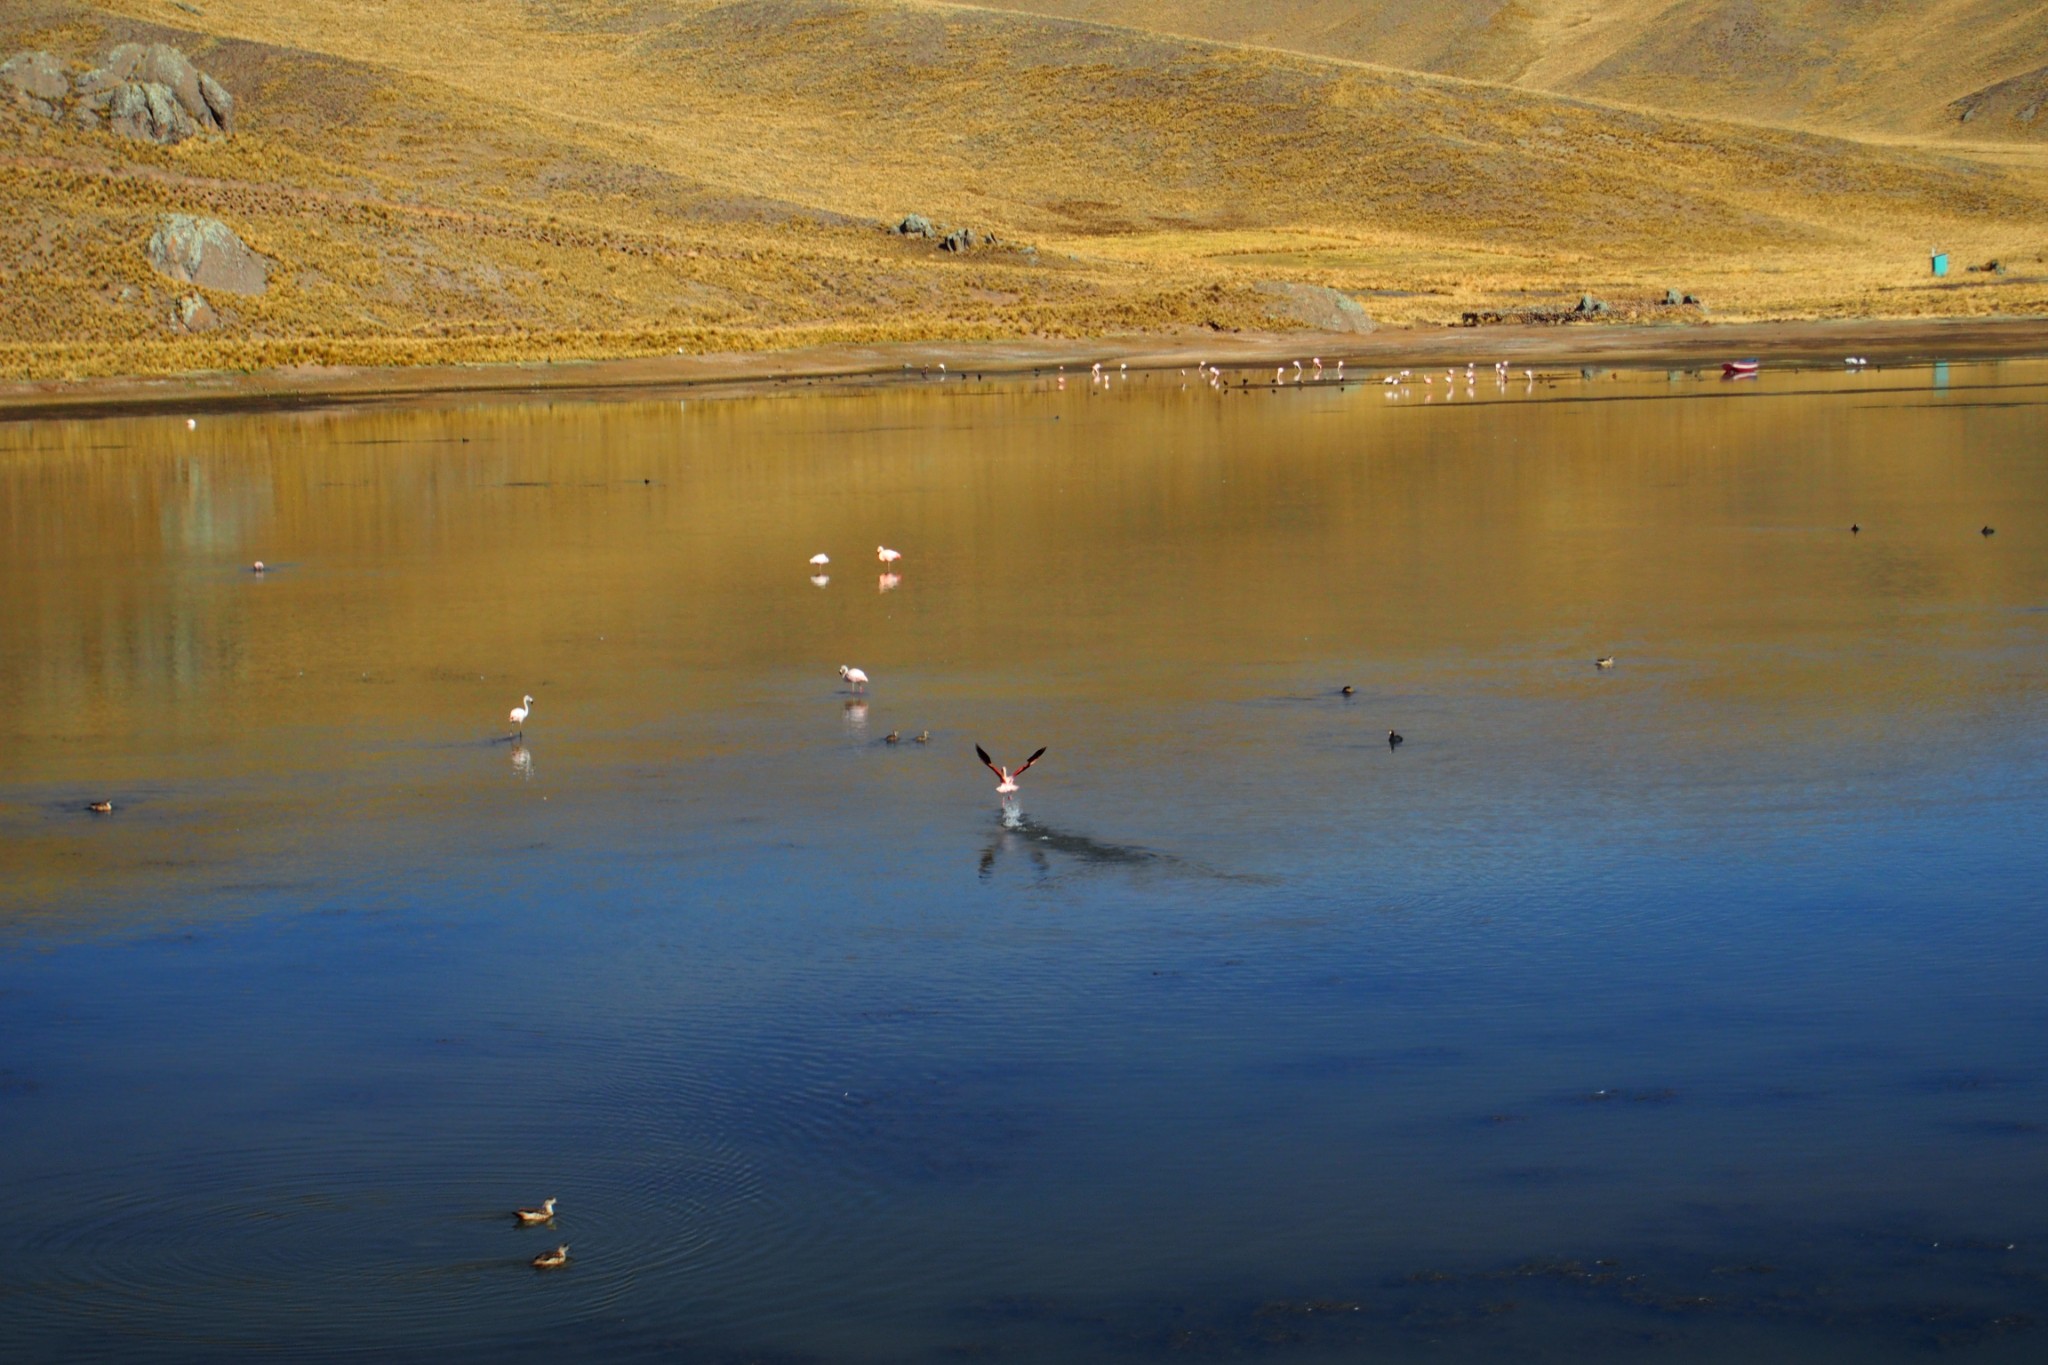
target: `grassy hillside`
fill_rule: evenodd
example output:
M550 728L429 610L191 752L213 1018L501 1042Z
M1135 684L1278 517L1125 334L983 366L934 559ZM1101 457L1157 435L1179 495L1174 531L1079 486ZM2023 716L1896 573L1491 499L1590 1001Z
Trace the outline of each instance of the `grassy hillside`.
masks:
M1794 122L1830 131L2048 141L2048 19L2037 0L1935 0L1907 5L1851 0L1445 0L1427 4L1380 0L992 0L997 8L1090 20L1500 82L1533 89L1740 119Z
M907 0L474 0L432 12L383 0L236 0L189 10L153 0L20 0L0 14L0 53L39 46L82 67L118 39L175 41L238 95L236 136L159 148L0 110L0 190L17 209L0 222L0 283L13 301L0 328L0 372L50 374L286 363L560 358L777 345L834 339L1086 334L1162 327L1271 325L1260 280L1324 282L1361 295L1382 320L1454 321L1463 310L1554 305L1589 289L1624 304L1670 286L1702 292L1718 316L2048 312L2048 174L2025 148L1999 155L1887 145L1593 104L1510 88L1082 23ZM227 325L206 337L171 336L165 319L178 288L152 274L139 249L159 212L218 215L279 264L264 298L219 298ZM997 233L1005 245L954 257L881 230L909 210ZM1926 281L1928 244L2013 263L2009 276Z

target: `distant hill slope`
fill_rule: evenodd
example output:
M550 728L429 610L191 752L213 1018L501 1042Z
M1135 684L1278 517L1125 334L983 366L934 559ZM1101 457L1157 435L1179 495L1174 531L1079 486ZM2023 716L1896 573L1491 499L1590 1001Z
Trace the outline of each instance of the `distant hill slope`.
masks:
M1924 0L1920 4L1857 0L1368 0L994 0L995 7L1292 50L1702 114L1799 123L1835 131L1900 134L1941 133L1976 139L2048 140L2048 6L2037 0Z
M476 0L428 10L390 0L246 0L181 9L155 0L18 0L0 12L0 52L46 48L78 71L116 40L176 41L237 94L235 136L155 147L0 108L0 291L0 369L34 373L310 360L449 360L763 346L844 337L1006 336L1268 323L1272 281L1327 284L1364 297L1380 320L1456 321L1462 311L1555 306L1590 290L1642 302L1672 284L1703 291L1720 316L2048 311L2048 178L2038 157L1887 145L1610 106L1536 92L1078 22L912 0ZM206 338L166 334L175 289L141 259L159 213L218 215L277 264L266 296L234 301ZM882 230L909 211L995 233L1004 244L952 256ZM1924 252L1937 242L1967 259L2026 263L2007 277L1928 282Z
M1504 88L913 0L467 0L418 25L411 6L374 0L243 0L220 11L219 31L288 49L318 52L443 89L488 124L494 111L737 197L878 220L912 207L1024 233L1118 233L1167 227L1315 226L1437 232L1498 245L1553 243L1566 234L1577 248L1743 249L1817 243L1860 221L1946 220L1957 209L2024 216L2038 206L2033 187L1981 163L1792 133L1618 110Z

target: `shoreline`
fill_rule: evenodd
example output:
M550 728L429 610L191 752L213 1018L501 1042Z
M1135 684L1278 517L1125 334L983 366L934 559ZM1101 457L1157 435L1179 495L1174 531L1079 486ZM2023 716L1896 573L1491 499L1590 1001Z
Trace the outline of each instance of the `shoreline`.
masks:
M1235 369L1314 356L1366 367L1505 361L1517 369L1559 365L1648 368L1710 364L1754 354L1768 367L1838 366L1851 353L1888 365L2048 355L2048 318L2031 318L1795 321L1693 326L1618 324L1412 328L1360 333L1287 332L1159 334L1078 339L841 344L803 349L644 357L582 362L520 362L438 367L326 367L66 381L0 381L0 421L379 405L482 398L574 397L601 400L683 391L698 396L737 396L805 384L872 385L920 379L943 364L951 375L1010 376L1063 368L1083 372L1096 362L1150 371L1205 362Z

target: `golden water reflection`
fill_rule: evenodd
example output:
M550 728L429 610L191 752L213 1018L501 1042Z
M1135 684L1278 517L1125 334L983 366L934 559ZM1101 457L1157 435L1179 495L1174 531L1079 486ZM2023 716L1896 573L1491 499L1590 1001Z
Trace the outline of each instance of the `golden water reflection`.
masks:
M1739 388L1663 372L1493 387L1450 406L1391 400L1377 383L1217 393L1168 372L1101 391L1041 379L708 401L559 402L233 416L32 423L0 429L0 728L10 870L51 896L91 875L99 832L58 816L90 794L142 791L193 816L159 835L161 857L240 822L248 801L313 810L308 773L344 775L391 746L490 740L522 693L536 694L534 750L552 733L659 735L677 763L719 750L718 720L792 688L831 694L838 664L866 667L883 697L907 678L934 695L1172 710L1211 698L1368 681L1383 694L1418 694L1448 676L1525 695L1565 694L1597 654L1764 737L1801 728L1871 735L1965 722L1973 709L2038 701L2048 580L2048 363L2009 362L1846 376L1782 375ZM524 745L510 752L521 778L540 770ZM901 547L901 564L877 565L874 546Z

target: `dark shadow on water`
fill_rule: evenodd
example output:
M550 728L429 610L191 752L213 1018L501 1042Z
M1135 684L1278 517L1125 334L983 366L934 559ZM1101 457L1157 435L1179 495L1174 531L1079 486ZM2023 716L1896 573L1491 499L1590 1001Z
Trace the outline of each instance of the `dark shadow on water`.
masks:
M1088 867L1142 867L1162 862L1164 856L1138 846L1110 843L1056 829L1031 818L1014 805L1004 805L1000 824L980 855L979 872L984 881L991 876L999 859L1021 853L1041 876L1051 875L1055 869L1054 856L1070 859Z
M1270 879L1219 871L1180 857L1136 845L1111 842L1056 828L1032 818L1015 805L1006 803L1000 812L999 825L979 854L979 877L987 881L1003 859L1024 858L1040 880L1048 879L1069 868L1087 871L1157 869L1178 875L1261 884Z

